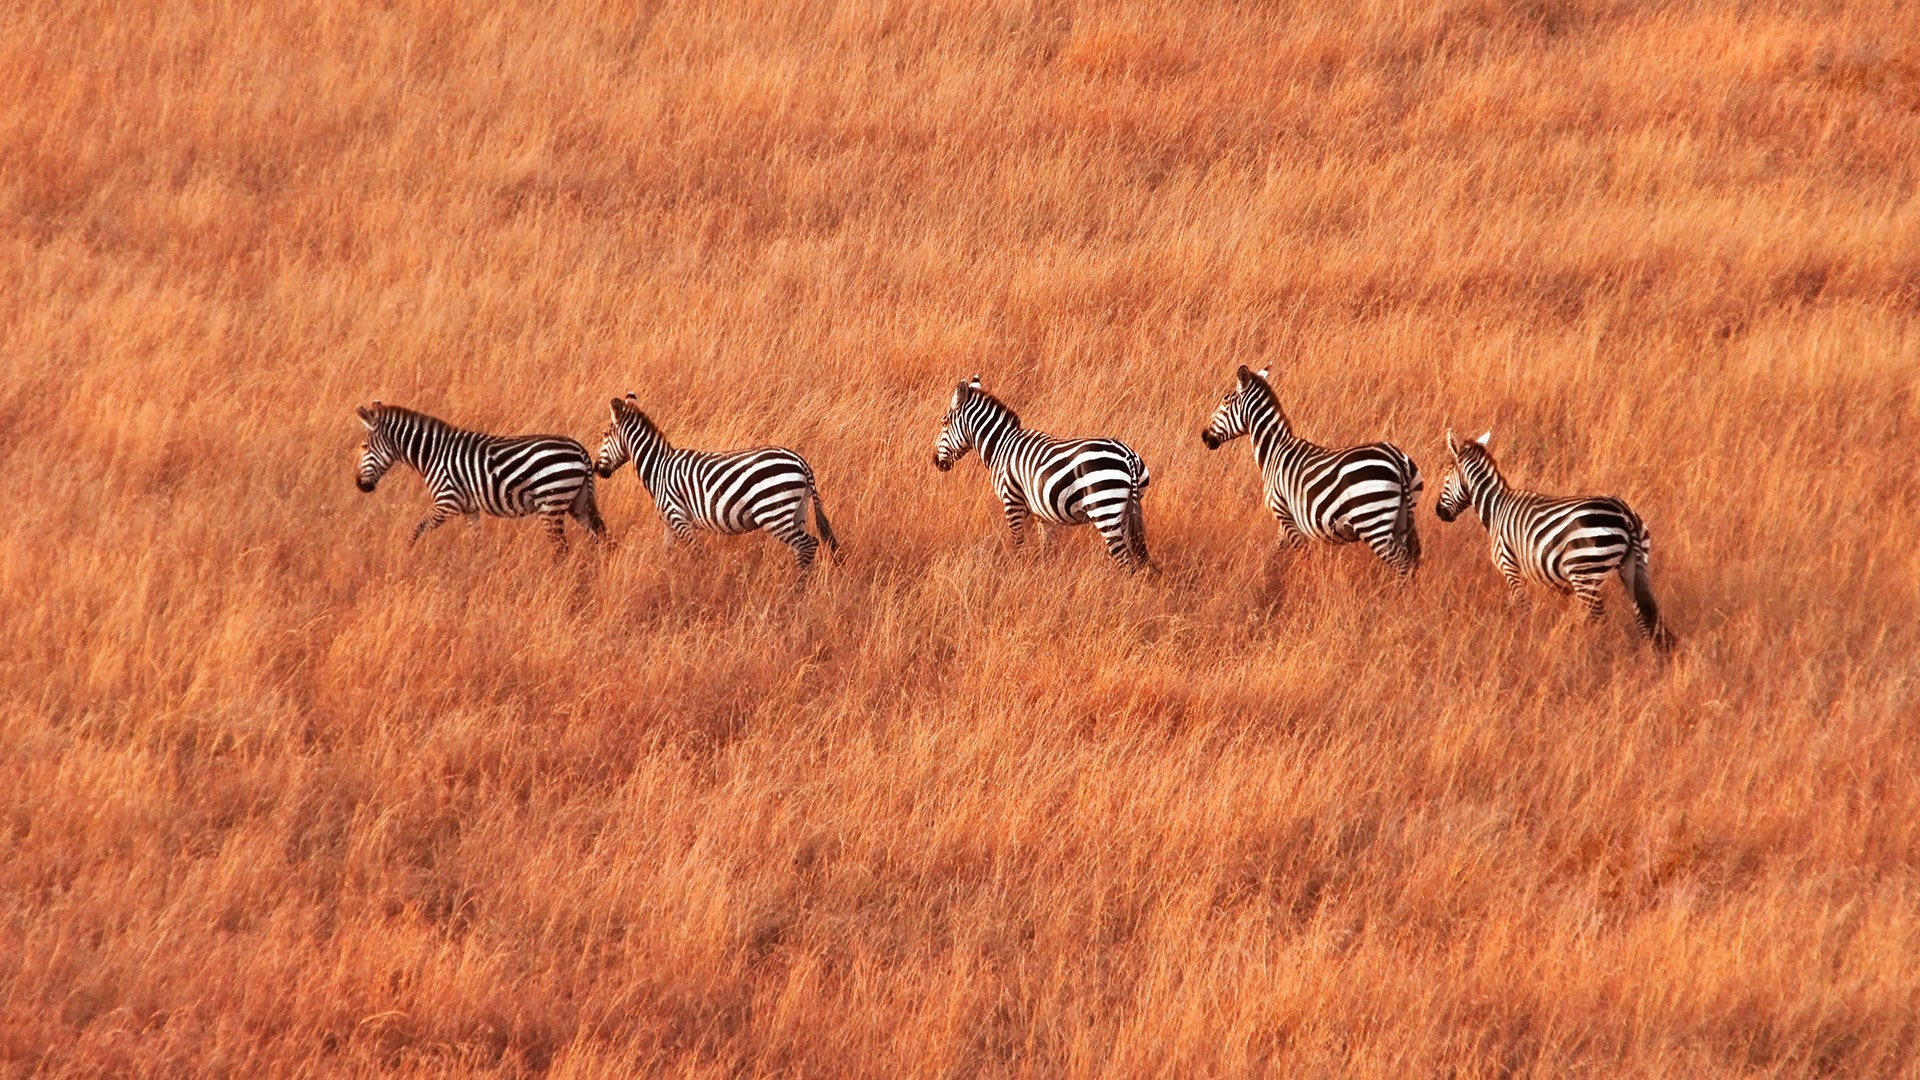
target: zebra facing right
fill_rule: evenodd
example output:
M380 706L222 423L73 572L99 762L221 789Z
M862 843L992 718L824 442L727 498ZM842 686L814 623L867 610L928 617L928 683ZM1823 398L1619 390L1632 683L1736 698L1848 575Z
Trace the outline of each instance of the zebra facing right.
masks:
M1268 370L1253 372L1241 364L1235 389L1227 394L1201 435L1209 451L1243 435L1249 436L1264 483L1266 505L1279 522L1282 546L1293 547L1303 539L1339 544L1363 540L1375 554L1405 577L1418 568L1421 550L1413 512L1423 484L1415 463L1397 447L1384 442L1339 449L1326 449L1296 436L1268 379Z
M839 545L825 514L811 468L797 453L780 446L733 451L707 452L673 447L630 392L625 399L611 399L611 423L604 435L594 469L600 477L610 477L630 459L669 528L670 540L693 541L696 529L736 535L763 529L791 547L801 572L809 569L823 540L831 551ZM818 540L806 530L809 504L819 532Z
M1520 599L1524 580L1574 594L1594 620L1605 610L1600 588L1608 575L1616 571L1636 606L1636 620L1641 634L1661 650L1672 648L1673 635L1661 618L1652 593L1648 566L1650 537L1639 516L1620 499L1608 496L1552 496L1511 487L1501 474L1488 448L1490 432L1462 444L1449 428L1445 442L1455 461L1444 480L1435 515L1451 523L1462 510L1471 507L1490 534L1493 560L1506 581L1512 603Z
M1150 482L1150 472L1135 452L1123 443L1108 438L1060 439L1022 426L1019 416L1012 409L981 388L978 374L956 386L936 444L934 464L946 472L971 449L978 449L1003 508L1015 547L1023 544L1028 517L1056 526L1092 523L1104 539L1110 556L1130 570L1149 565L1140 497Z

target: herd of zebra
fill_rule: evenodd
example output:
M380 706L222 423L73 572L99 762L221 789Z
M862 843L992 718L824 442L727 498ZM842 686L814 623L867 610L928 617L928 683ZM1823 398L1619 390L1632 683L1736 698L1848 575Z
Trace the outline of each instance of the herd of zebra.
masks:
M630 460L675 540L690 541L697 530L736 534L764 529L791 547L803 573L822 545L838 549L811 467L799 455L781 446L707 453L673 446L630 393L611 402L611 420L594 459L578 441L560 435L496 436L458 428L422 413L375 402L356 409L366 431L356 478L360 491L370 492L397 461L420 473L433 496L433 512L414 529L412 541L457 514L476 524L481 512L509 518L538 513L560 550L566 546L564 519L570 515L598 540L606 537L593 492L593 475L608 478ZM1418 468L1404 452L1385 442L1330 450L1296 436L1265 371L1243 367L1200 437L1210 450L1247 435L1264 482L1266 506L1279 522L1282 544L1362 542L1404 578L1421 560L1414 508L1423 486ZM1634 603L1640 633L1664 650L1674 641L1655 604L1648 574L1649 533L1624 501L1608 496L1556 497L1515 488L1501 475L1488 447L1490 433L1462 442L1448 429L1445 442L1452 459L1435 512L1445 522L1471 507L1490 534L1493 559L1516 602L1529 580L1574 595L1594 619L1604 610L1600 588L1616 572ZM954 389L935 447L934 464L943 472L977 449L1001 502L1014 545L1023 544L1029 517L1052 526L1094 525L1112 558L1130 569L1148 565L1142 499L1150 473L1135 451L1114 438L1060 439L1024 426L1015 411L982 388L977 374Z

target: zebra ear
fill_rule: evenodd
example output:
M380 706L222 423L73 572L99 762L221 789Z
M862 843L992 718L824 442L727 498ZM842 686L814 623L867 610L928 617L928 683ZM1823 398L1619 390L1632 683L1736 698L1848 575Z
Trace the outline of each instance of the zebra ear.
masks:
M1473 441L1484 449L1488 446L1491 434L1490 429Z
M376 418L376 414L365 406L356 406L356 413L358 417L366 427L370 430L375 426ZM375 406L378 407L378 402L374 402Z
M1238 367L1237 376L1238 381L1244 384L1250 381L1252 374L1249 368L1244 363Z
M971 377L969 384L970 388L974 390L980 389L981 382L980 375L977 373Z
M1446 445L1448 450L1451 455L1457 458L1459 453L1458 443L1453 429L1449 426L1446 430Z

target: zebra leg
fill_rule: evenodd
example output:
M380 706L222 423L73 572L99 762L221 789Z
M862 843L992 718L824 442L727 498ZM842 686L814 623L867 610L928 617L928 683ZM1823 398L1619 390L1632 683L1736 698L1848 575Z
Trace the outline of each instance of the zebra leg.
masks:
M1525 599L1524 588L1524 583L1516 568L1507 563L1501 563L1500 569L1507 588L1507 602L1509 607L1521 607Z
M668 531L664 538L665 545L670 548L679 543L691 546L696 543L696 535L690 523L684 517L670 516L667 519Z
M1411 571L1410 561L1397 533L1396 522L1382 522L1363 537L1364 542L1381 561L1392 567L1403 577Z
M762 527L793 549L799 570L803 573L809 570L821 545L805 528L805 517L809 499L805 492L793 506L791 512L776 515L772 521L762 521Z
M779 538L793 549L798 569L802 574L810 570L821 543L804 530L795 530L792 535L780 535Z
M1582 578L1572 582L1572 589L1577 600L1583 606L1588 622L1597 621L1604 615L1605 602L1601 592L1601 584L1604 578Z
M1306 539L1289 513L1283 507L1274 511L1279 527L1279 546L1282 551L1290 551L1303 545Z
M1509 607L1519 607L1524 599L1524 582L1520 574L1518 565L1503 544L1496 540L1493 549L1493 555L1496 566L1503 577L1507 587Z
M427 532L439 527L449 518L450 512L437 504L432 513L417 525L410 537L409 546L417 543L421 536Z
M564 555L568 548L568 542L564 528L564 513L542 513L541 518L550 539L554 542L556 559Z
M1410 577L1417 568L1419 559L1419 545L1417 535L1409 530L1403 533L1401 522L1397 520L1383 523L1372 532L1362 538L1377 557L1394 569L1403 582Z
M1109 556L1129 570L1137 569L1137 564L1128 521L1130 508L1122 505L1113 516L1091 520L1105 542Z
M1012 537L1013 544L1016 548L1024 545L1025 540L1026 526L1030 511L1026 503L1016 495L1003 495L1003 509Z

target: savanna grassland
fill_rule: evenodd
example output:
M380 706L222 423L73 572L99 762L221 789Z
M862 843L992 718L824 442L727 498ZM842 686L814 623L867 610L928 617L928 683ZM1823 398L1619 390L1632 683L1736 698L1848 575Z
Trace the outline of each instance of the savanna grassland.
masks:
M1920 46L1920 13L1902 4L1381 3L1350 5L785 4L27 3L0 13L0 1071L58 1074L1051 1075L1891 1075L1920 1069ZM596 446L611 396L631 390L682 445L790 444L811 459L844 549L805 585L764 535L673 548L631 471L597 486L618 547L555 559L534 522L491 519L405 543L428 498L410 473L356 493L357 404L378 398L498 432L561 431ZM1637 643L1618 587L1597 627L1546 593L1511 611L1478 523L1434 520L1447 424L1492 441L1516 481L1625 496L1651 525L1655 589L1681 640L1665 660ZM1327 443L1393 439L1426 471L1423 571L1406 587L1358 548L1279 552L1245 442L1208 454L1197 435L1239 364L1267 365L1300 431ZM1127 439L1154 470L1145 513L1157 574L1120 574L1084 528L1015 552L977 462L935 473L932 442L952 383L976 371L1038 428Z

